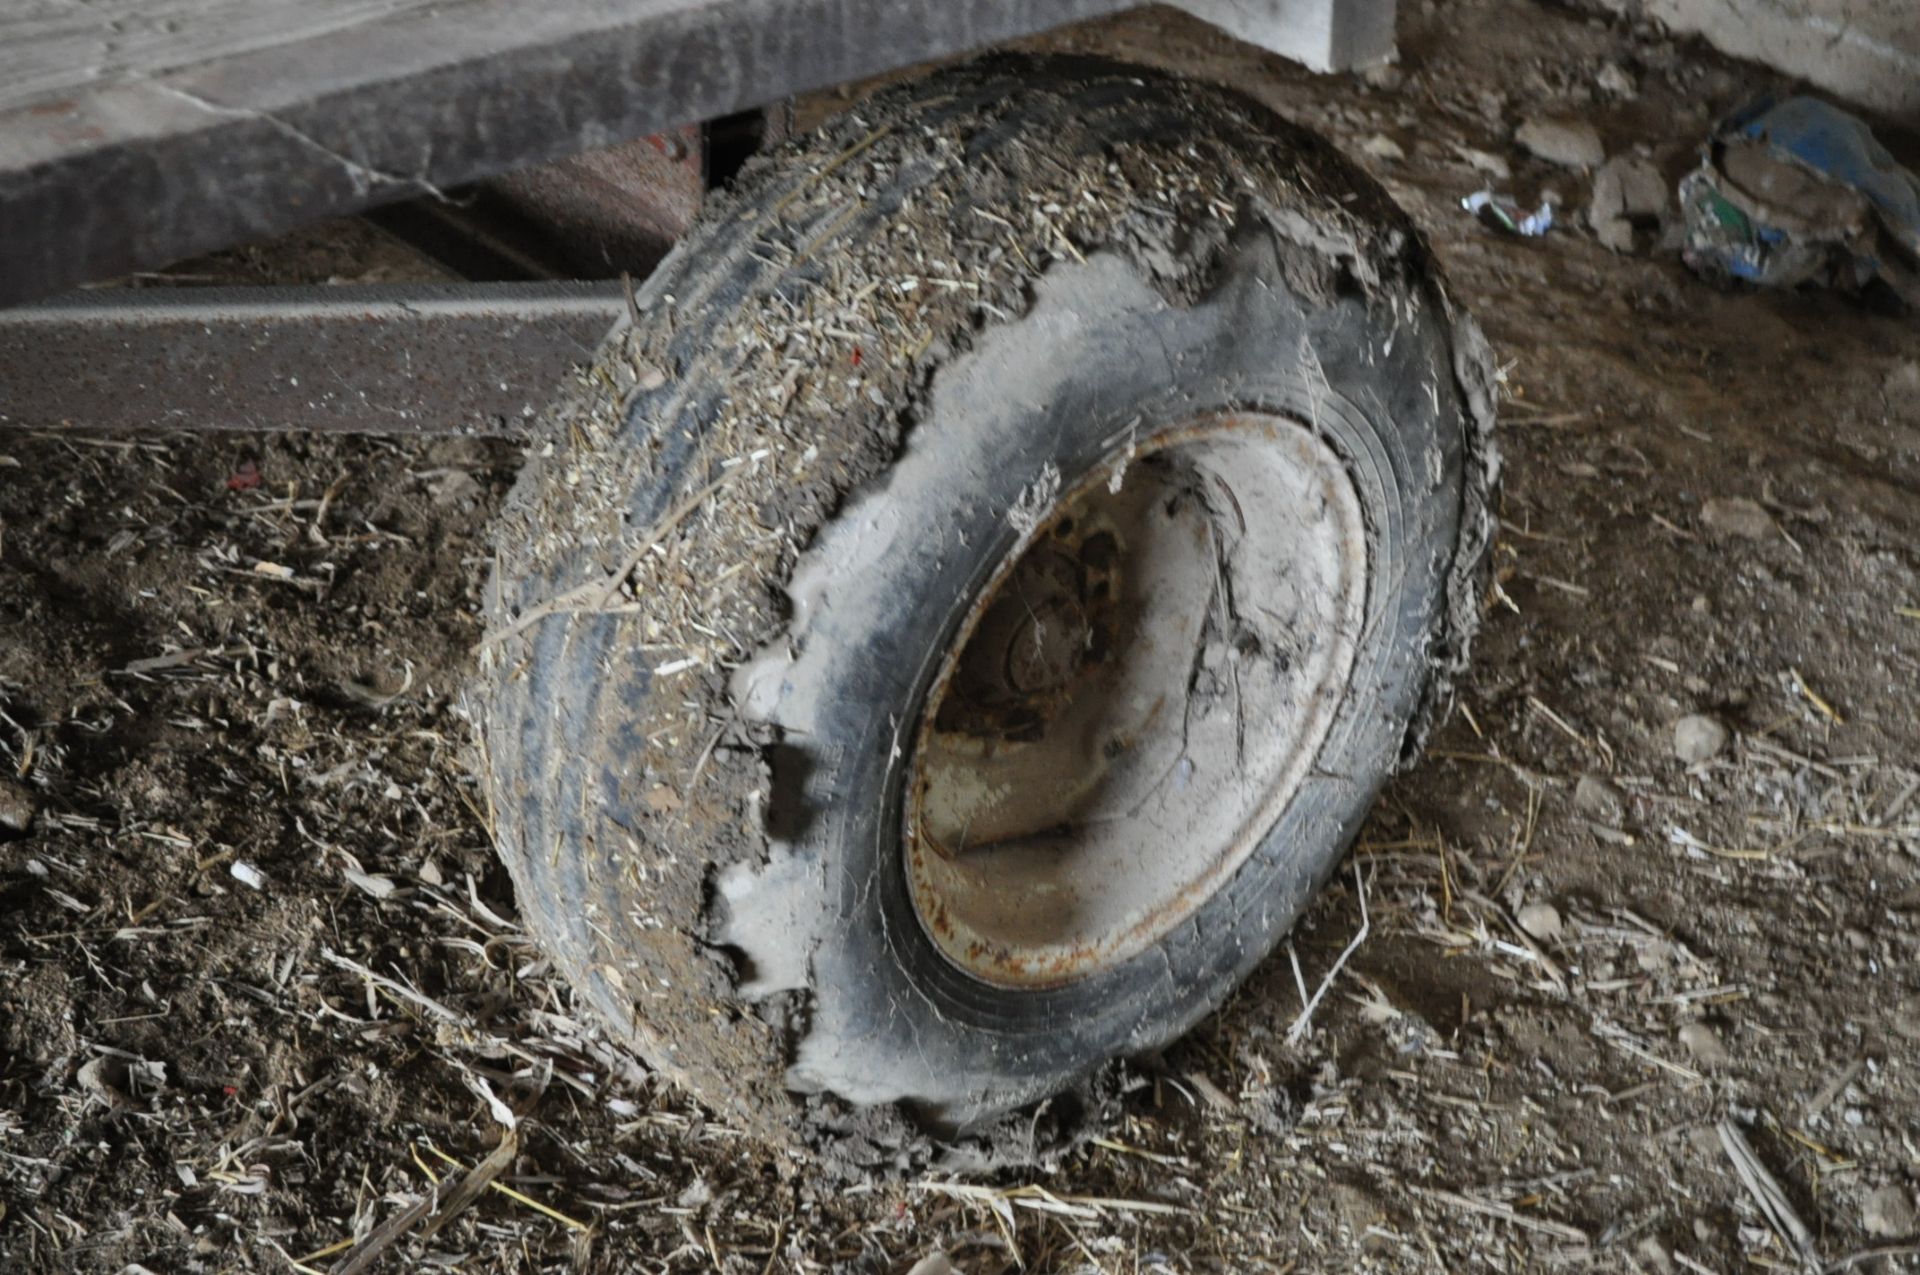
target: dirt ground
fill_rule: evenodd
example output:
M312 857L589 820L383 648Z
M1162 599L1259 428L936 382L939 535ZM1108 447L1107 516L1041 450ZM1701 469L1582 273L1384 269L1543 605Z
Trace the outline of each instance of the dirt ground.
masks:
M1365 929L1299 1044L1286 1043L1303 999L1286 949L1187 1040L1134 1065L1126 1118L1049 1170L967 1180L930 1172L848 1184L770 1155L601 1043L522 934L477 801L459 692L471 669L489 519L516 472L515 444L313 437L0 435L0 1271L339 1271L345 1251L502 1146L502 1114L518 1122L494 1183L437 1232L414 1226L368 1270L946 1272L1159 1271L1920 1269L1920 609L1920 326L1838 296L1724 291L1693 277L1657 236L1616 255L1585 227L1586 178L1525 153L1513 130L1536 113L1590 120L1614 153L1638 148L1675 179L1714 119L1774 77L1614 21L1507 0L1402 5L1400 67L1373 77L1319 79L1158 10L1049 37L1047 46L1103 51L1225 80L1343 143L1422 224L1507 368L1499 574L1472 674L1424 760L1389 789L1346 870L1289 945L1311 989ZM220 279L404 278L422 266L366 232L335 228L185 268ZM1458 208L1481 186L1562 199L1562 225L1538 241L1498 235Z

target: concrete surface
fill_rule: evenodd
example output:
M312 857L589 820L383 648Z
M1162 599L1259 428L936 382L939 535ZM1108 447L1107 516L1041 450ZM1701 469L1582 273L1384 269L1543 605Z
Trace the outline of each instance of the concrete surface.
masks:
M1920 0L1603 0L1617 10L1656 18L1676 32L1697 33L1725 52L1766 64L1800 77L1843 99L1890 114L1906 124L1920 125Z

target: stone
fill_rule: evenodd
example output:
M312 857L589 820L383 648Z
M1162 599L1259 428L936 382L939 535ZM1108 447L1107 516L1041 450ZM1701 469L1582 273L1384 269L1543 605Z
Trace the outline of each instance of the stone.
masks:
M1898 1239L1910 1237L1920 1230L1920 1223L1911 1194L1897 1183L1888 1183L1869 1193L1863 1202L1861 1212L1863 1229L1871 1236L1882 1239Z
M1553 942L1561 936L1564 926L1561 914L1551 904L1533 903L1521 908L1516 919L1521 929L1539 942Z
M1475 170L1498 182L1505 182L1512 177L1510 166L1504 158L1487 151L1454 143L1451 148L1459 158Z
M908 1271L908 1275L961 1275L960 1271L951 1261L944 1252L936 1251L919 1261Z
M1895 365L1884 377L1883 389L1890 405L1897 415L1920 417L1920 361L1907 360Z
M1639 89L1634 76L1617 62L1607 61L1595 75L1595 84L1602 92L1616 98L1629 99L1637 96Z
M16 834L27 832L37 811L37 804L30 790L10 780L0 779L0 830Z
M1576 783L1573 800L1577 810L1589 818L1616 826L1622 822L1624 815L1624 799L1618 789L1608 782L1593 775L1582 775Z
M1656 224L1669 205L1667 185L1658 168L1647 160L1628 155L1620 155L1607 160L1595 174L1587 216L1589 224L1602 244L1615 252L1626 252L1634 249L1636 224Z
M1705 1066L1714 1067L1725 1066L1732 1059L1717 1033L1705 1023L1697 1021L1685 1025L1679 1029L1678 1039L1696 1061Z
M1369 87L1386 92L1397 92L1404 86L1405 76L1400 68L1390 63L1381 63L1367 68L1361 72L1361 78Z
M1406 156L1404 149L1392 138L1382 133L1376 133L1363 140L1360 147L1364 153L1375 158L1395 162L1404 160Z
M1895 1034L1909 1041L1920 1042L1920 996L1909 996L1904 998L1895 1006L1890 1026Z
M482 494L481 484L469 473L461 469L451 469L428 488L435 506L447 506L462 502L470 502Z
M1537 157L1570 168L1597 168L1605 159L1605 147L1597 131L1591 124L1581 120L1536 117L1524 121L1514 135L1517 143Z
M1770 514L1756 502L1747 497L1708 499L1702 507L1701 522L1705 528L1719 538L1763 539L1773 532L1774 523Z
M1724 750L1730 740L1730 734L1726 727L1711 717L1694 713L1675 721L1673 731L1673 751L1678 758L1689 765L1695 765L1711 759Z

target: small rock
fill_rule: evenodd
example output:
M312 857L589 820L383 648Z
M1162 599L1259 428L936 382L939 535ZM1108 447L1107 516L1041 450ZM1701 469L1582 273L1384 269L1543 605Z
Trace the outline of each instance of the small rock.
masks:
M1587 220L1603 245L1616 252L1633 250L1636 223L1655 222L1667 208L1667 186L1659 170L1647 160L1620 154L1607 161L1595 174Z
M1888 1183L1871 1192L1862 1204L1862 1226L1870 1236L1886 1239L1905 1238L1920 1230L1920 1223L1911 1194L1898 1184Z
M1517 915L1518 925L1529 935L1540 942L1553 942L1561 936L1564 927L1561 915L1554 906L1544 903L1534 903L1521 908Z
M921 1259L908 1271L907 1275L961 1275L960 1271L943 1252L936 1251Z
M1615 253L1631 253L1635 246L1633 225L1629 220L1604 213L1597 198L1588 211L1588 223L1602 246Z
M453 469L434 482L429 489L433 503L437 506L445 506L475 498L481 494L481 486L471 474L463 470Z
M1766 538L1774 529L1773 519L1762 506L1749 498L1712 498L1704 503L1700 520L1708 531L1722 538L1736 537L1756 540Z
M1389 63L1382 63L1368 68L1361 73L1362 80L1371 87L1387 92L1396 91L1402 87L1405 77L1400 68Z
M1622 155L1602 166L1598 176L1618 185L1621 211L1628 216L1658 216L1668 209L1671 197L1671 188L1658 167L1649 160L1636 156Z
M1484 174L1498 182L1504 182L1511 179L1511 168L1505 159L1490 152L1469 146L1454 144L1452 148L1457 156L1475 170Z
M1649 942L1635 945L1633 951L1634 964L1643 972L1653 974L1666 974L1672 972L1677 962L1677 953L1671 944L1663 940L1655 939Z
M37 811L37 805L30 790L9 780L0 779L0 829L12 833L25 833L30 826Z
M1610 61L1602 66L1595 78L1595 84L1602 92L1617 98L1632 98L1638 95L1638 85L1633 75L1617 63Z
M1686 1139L1696 1154L1711 1159L1725 1156L1724 1148L1713 1125L1709 1123L1701 1123L1693 1127L1686 1135ZM1695 1219L1693 1226L1696 1237L1702 1240L1711 1240L1711 1233L1703 1219Z
M1889 371L1884 380L1883 388L1890 407L1897 416L1920 419L1920 361L1908 360L1898 364Z
M1533 118L1523 122L1515 134L1515 140L1525 149L1542 159L1571 168L1596 168L1605 160L1605 148L1597 131L1586 121L1548 118Z
M1621 793L1612 785L1592 775L1582 775L1576 783L1574 798L1575 808L1590 818L1615 826L1622 822L1624 814L1624 801Z
M1695 765L1715 757L1726 747L1730 737L1727 728L1714 719L1705 715L1693 714L1681 718L1675 722L1673 732L1673 750L1676 756L1689 765Z
M1405 150L1395 141L1383 133L1376 133L1363 140L1361 144L1361 150L1368 155L1379 159L1391 161L1400 161L1406 158Z
M1696 1021L1685 1025L1678 1031L1678 1039L1698 1063L1711 1067L1723 1066L1731 1061L1731 1056L1715 1031L1705 1023Z
M1892 1018L1891 1026L1894 1033L1910 1041L1920 1042L1920 996L1906 997L1896 1005Z

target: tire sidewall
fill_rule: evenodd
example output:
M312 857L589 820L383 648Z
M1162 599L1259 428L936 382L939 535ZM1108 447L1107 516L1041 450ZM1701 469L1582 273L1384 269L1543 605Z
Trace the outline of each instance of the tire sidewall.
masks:
M825 873L830 911L813 955L814 1028L796 1070L839 1092L832 1071L857 1065L845 1043L858 1040L875 1067L887 1057L940 1060L928 1100L951 1111L998 1109L1054 1090L1108 1056L1156 1047L1193 1025L1269 952L1338 861L1397 761L1430 673L1430 646L1442 628L1462 508L1465 428L1451 391L1451 357L1437 297L1418 296L1412 313L1388 312L1356 287L1331 296L1303 296L1288 282L1287 247L1263 229L1230 245L1217 286L1196 305L1172 306L1115 255L1055 269L1028 316L992 331L937 379L930 408L909 434L899 467L943 464L952 476L937 499L891 479L841 516L895 529L887 548L860 565L870 576L852 594L891 601L864 609L850 596L827 596L805 640L831 643L817 685L798 688L822 705L805 792L811 815L799 847ZM950 964L920 926L902 863L902 805L916 724L944 654L977 593L1020 539L1007 513L1050 466L1065 488L1164 429L1217 410L1282 414L1319 433L1350 468L1368 527L1368 598L1352 678L1308 778L1252 853L1192 915L1135 958L1052 989L1011 989L984 984Z

